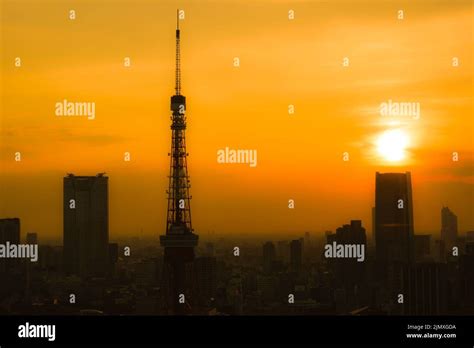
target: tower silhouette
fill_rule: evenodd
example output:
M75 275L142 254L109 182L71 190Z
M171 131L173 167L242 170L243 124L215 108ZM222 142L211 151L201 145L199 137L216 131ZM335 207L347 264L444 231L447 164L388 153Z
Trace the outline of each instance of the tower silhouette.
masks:
M184 314L191 309L192 289L192 279L191 274L194 257L194 248L198 242L198 236L193 233L191 220L190 197L189 190L190 184L187 168L187 157L185 137L186 123L185 111L186 107L186 98L181 93L180 48L179 9L177 13L176 47L175 95L171 96L171 129L172 133L171 142L170 163L169 186L167 193L168 200L166 234L160 237L160 243L164 250L163 290L164 309L170 314Z

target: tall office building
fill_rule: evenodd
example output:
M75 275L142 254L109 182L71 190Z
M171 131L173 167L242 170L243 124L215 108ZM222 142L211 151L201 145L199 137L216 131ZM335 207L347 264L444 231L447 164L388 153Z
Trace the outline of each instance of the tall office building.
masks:
M302 241L300 240L292 240L290 244L290 264L291 268L293 271L297 271L301 270L302 262Z
M20 244L20 218L5 218L0 220L0 244L5 245L7 241L11 244ZM0 258L0 273L8 272L12 270L19 264L18 259L8 259Z
M63 216L64 270L66 274L74 274L83 277L97 276L101 277L106 275L108 263L108 178L102 172L96 176L76 176L69 173L63 180L64 199L63 210Z
M263 269L265 273L271 273L274 263L276 260L276 250L273 242L268 241L270 242L266 242L263 246Z
M380 173L376 172L376 179L375 206L375 227L376 257L379 264L387 262L404 262L409 263L414 261L414 239L413 214L412 193L411 176L409 172L403 173Z
M445 244L446 250L448 253L452 252L452 249L456 244L458 236L458 229L457 216L447 207L443 207L441 211L441 238Z
M365 271L365 262L358 262L357 258L336 258L327 260L334 273L337 285L345 287L348 294L353 291L355 285L360 284L364 281ZM366 231L362 224L361 220L351 220L350 224L346 224L336 229L336 234L326 234L327 243L331 245L334 241L336 244L349 245L358 245L363 246L363 257L365 261L367 252L367 242Z

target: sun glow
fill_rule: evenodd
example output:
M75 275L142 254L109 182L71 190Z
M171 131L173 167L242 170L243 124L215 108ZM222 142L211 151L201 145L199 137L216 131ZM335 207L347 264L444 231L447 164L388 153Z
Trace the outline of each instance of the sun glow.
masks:
M406 158L406 149L409 143L409 138L407 134L403 131L399 129L392 129L384 132L379 136L376 142L377 152L386 160L391 162L395 162L400 161Z

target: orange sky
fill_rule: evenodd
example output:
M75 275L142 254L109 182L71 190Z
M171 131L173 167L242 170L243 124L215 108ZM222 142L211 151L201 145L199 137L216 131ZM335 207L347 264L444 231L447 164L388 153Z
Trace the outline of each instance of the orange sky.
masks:
M170 138L169 98L174 92L174 36L176 7L184 9L186 18L182 22L182 92L187 98L189 168L191 180L193 226L198 234L267 233L299 234L303 232L332 230L352 219L362 219L365 227L371 232L371 210L374 200L375 171L412 171L416 233L439 233L441 206L446 204L458 215L460 232L474 230L473 79L473 2L469 1L70 1L2 1L0 192L0 217L21 217L23 235L32 230L43 236L62 238L62 177L69 172L84 176L106 171L110 178L110 237L125 235L156 235L164 233ZM383 131L393 128L388 121L397 121L410 140L405 159L394 164L381 158L374 143ZM421 118L387 119L378 114L380 103L390 100L421 103ZM96 119L55 117L55 103L63 100L96 102ZM258 150L258 167L241 164L218 164L216 152L226 147ZM131 57L131 68L123 67L124 57ZM131 162L123 162L123 153L131 152ZM70 9L76 10L76 20L67 18ZM288 209L288 199L295 199L295 210ZM22 162L14 162L14 154L21 151ZM288 115L288 104L296 106L294 115ZM397 10L404 10L404 20L397 20ZM295 10L295 20L288 20L288 10ZM15 57L21 57L22 67L14 67ZM452 57L459 57L459 67L452 67ZM459 162L452 162L452 152L459 152ZM233 57L239 57L241 66L233 67ZM342 66L344 56L349 58L349 67ZM351 160L342 161L347 150Z

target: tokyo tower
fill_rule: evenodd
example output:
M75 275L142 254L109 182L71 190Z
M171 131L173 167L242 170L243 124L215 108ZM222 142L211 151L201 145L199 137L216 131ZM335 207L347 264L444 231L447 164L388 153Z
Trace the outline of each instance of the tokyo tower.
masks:
M192 291L192 265L194 258L194 248L198 242L198 236L193 233L191 218L190 196L189 192L190 184L187 167L187 157L185 136L186 124L186 98L181 93L180 46L179 11L178 9L176 36L176 60L175 83L175 94L171 98L171 143L169 181L169 186L167 192L168 205L167 210L167 217L166 234L160 236L160 243L164 250L163 289L164 306L169 314L186 314L191 309Z

